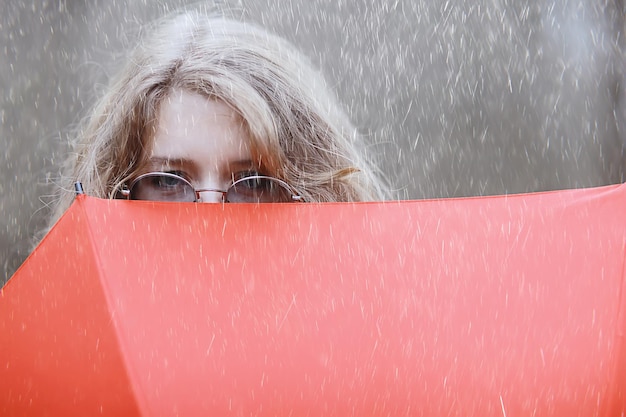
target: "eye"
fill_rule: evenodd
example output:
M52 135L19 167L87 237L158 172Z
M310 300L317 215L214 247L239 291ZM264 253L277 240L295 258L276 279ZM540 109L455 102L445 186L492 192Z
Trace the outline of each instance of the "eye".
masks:
M191 182L191 178L190 177L185 171L177 170L165 170L162 172L169 174L175 175L184 179L189 182Z
M172 172L153 172L141 176L137 178L131 187L129 198L133 200L172 201L187 201L191 202L196 200L196 195L194 189L188 181Z
M227 192L226 201L234 203L240 202L247 203L285 202L292 201L290 190L276 178L256 175L258 176L244 177L234 182Z
M250 177L244 177L237 181L236 186L245 191L246 189L251 191L254 190L256 191L269 190L273 187L273 180L266 178L260 178L254 176Z
M185 184L180 178L168 176L151 176L151 182L154 187L167 188L181 187Z

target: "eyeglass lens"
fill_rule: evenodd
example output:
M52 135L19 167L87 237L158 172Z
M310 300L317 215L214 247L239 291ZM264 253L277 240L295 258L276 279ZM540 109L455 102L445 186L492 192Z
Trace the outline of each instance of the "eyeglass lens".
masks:
M228 190L226 194L226 201L232 203L247 202L245 203L254 202L264 203L275 202L288 202L292 201L291 194L288 190L277 181L268 177L251 177L247 178L243 178L235 182Z
M165 174L159 174L147 175L139 178L132 186L130 192L130 200L137 200L162 201L179 202L192 202L196 201L196 197L194 189L187 181L182 178L172 174Z
M183 178L173 174L165 173L147 174L139 178L132 184L129 199L134 200L143 200L177 202L196 202L196 192L191 184ZM291 202L292 198L291 192L277 180L267 177L257 177L240 178L226 192L224 197L226 202L238 203Z

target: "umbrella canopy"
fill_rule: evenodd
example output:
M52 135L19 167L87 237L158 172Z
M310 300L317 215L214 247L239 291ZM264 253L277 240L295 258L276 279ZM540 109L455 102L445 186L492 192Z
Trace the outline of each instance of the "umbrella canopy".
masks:
M602 188L483 198L375 203L225 205L136 202L95 199L81 195L4 288L0 296L0 415L170 415L451 416L616 416L626 412L626 298L624 268L626 233L626 185Z

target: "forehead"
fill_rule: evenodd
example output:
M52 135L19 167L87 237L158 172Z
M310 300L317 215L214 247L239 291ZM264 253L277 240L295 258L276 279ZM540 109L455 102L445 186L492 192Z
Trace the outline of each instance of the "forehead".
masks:
M211 166L234 159L250 159L249 138L241 117L230 107L222 101L208 98L197 93L179 90L173 90L161 103L158 113L155 133L150 157L173 160L180 159L190 160L201 166Z

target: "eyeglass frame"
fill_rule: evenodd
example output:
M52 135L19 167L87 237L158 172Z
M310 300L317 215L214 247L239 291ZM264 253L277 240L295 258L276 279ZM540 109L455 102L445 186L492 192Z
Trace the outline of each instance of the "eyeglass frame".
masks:
M197 203L201 201L200 193L205 192L214 192L222 194L222 203L232 203L225 199L230 189L239 183L248 180L262 179L274 181L288 191L292 202L302 201L302 197L296 193L290 185L284 181L275 177L260 175L252 175L240 178L232 183L227 190L214 189L210 188L202 189L196 189L188 180L181 176L173 173L158 171L154 171L139 175L138 177L134 179L130 185L122 184L118 192L128 200L130 200L131 191L137 182L144 178L152 176L163 176L180 180L188 184L195 194L195 199L192 203ZM166 200L133 200L136 201L168 201ZM240 203L231 202L238 205Z

